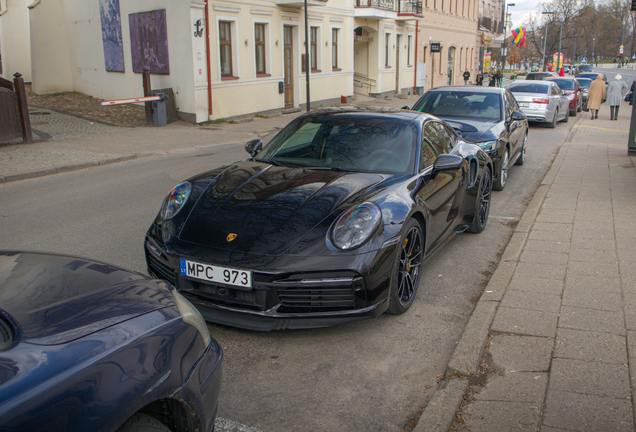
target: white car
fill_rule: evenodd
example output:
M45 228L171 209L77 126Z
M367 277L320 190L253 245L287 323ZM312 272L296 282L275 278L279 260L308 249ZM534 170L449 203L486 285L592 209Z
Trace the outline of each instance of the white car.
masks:
M568 122L569 113L569 101L564 91L560 89L556 83L549 81L519 81L511 84L507 87L509 91L513 93L522 111L526 116L528 121L543 123L550 128L555 128L558 121Z

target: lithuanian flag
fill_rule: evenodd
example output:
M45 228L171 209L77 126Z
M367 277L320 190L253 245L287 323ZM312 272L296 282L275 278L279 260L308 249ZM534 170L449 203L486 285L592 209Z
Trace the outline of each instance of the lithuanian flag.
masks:
M525 47L526 31L525 27L520 27L512 30L513 43L518 46L521 47Z

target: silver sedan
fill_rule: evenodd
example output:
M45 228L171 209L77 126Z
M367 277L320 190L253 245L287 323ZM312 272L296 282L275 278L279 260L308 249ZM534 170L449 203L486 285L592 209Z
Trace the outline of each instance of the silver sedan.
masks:
M546 81L520 81L515 82L508 86L508 90L513 93L522 111L526 116L528 121L544 123L548 128L554 128L558 121L568 122L569 111L569 101L565 94L554 82Z

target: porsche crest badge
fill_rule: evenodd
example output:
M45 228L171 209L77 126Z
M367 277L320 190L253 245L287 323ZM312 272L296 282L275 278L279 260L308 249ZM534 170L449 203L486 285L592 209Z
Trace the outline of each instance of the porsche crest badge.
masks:
M237 236L238 235L234 233L230 233L229 235L228 233L227 239L226 237L227 242L230 242L234 240Z

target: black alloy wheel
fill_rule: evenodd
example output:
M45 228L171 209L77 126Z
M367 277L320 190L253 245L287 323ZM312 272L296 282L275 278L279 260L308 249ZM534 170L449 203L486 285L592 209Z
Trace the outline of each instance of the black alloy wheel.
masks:
M509 156L509 152L508 148L506 148L502 157L501 162L500 171L497 179L494 183L492 187L494 190L499 191L503 190L506 184L507 180L508 172Z
M486 226L488 221L492 192L492 186L491 175L489 169L485 168L482 180L480 185L479 194L476 205L476 212L472 223L468 230L469 232L476 233L482 232Z
M520 154L515 163L515 165L520 166L524 165L526 158L527 147L527 143L528 131L525 132L523 143L520 152Z
M389 296L389 307L387 311L390 314L397 315L406 312L413 302L416 294L420 279L424 248L424 243L422 230L418 221L414 219L410 219L405 226L403 233L397 246L396 255Z

